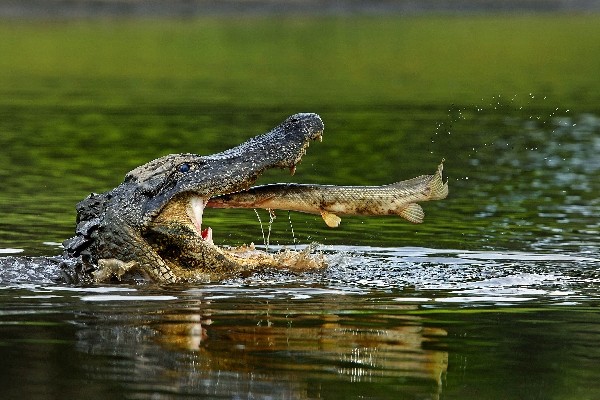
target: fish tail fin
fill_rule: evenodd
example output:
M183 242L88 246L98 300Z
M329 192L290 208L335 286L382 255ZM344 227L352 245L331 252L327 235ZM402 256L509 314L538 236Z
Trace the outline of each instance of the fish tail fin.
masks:
M399 215L410 222L417 224L418 223L422 223L424 219L424 212L422 208L419 204L415 203L411 203L400 212Z
M439 165L436 172L432 177L429 184L430 189L429 200L440 200L446 198L448 194L448 179L445 183L443 180L443 173L442 175L444 159L442 161Z

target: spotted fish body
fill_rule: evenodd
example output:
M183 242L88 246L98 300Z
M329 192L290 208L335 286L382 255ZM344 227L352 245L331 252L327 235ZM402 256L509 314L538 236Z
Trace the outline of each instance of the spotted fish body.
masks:
M448 193L448 183L443 181L442 174L443 166L442 162L434 175L424 175L411 179L387 185L377 186L346 186L303 184L273 184L255 187L243 192L233 193L212 198L207 202L207 207L218 208L259 208L275 210L289 210L316 214L320 214L328 226L337 227L341 220L337 215L365 215L369 216L386 215L398 215L413 223L422 223L424 218L424 212L418 202L444 199Z

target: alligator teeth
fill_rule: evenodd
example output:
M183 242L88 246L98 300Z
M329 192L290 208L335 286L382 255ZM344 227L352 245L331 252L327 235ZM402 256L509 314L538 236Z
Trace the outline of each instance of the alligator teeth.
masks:
M202 239L212 244L212 228L207 228L202 231L202 226L203 212L208 200L197 196L192 196L189 201L186 211L188 216L191 220L197 233L201 236Z

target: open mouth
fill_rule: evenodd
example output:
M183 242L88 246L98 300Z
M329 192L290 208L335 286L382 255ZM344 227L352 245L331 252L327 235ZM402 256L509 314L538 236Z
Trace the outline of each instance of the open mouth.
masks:
M189 199L187 203L186 212L192 223L195 231L203 240L213 245L212 233L212 229L209 227L202 229L202 222L204 210L208 201L208 199L193 195Z
M204 210L208 202L208 198L202 197L194 193L183 193L173 198L165 205L157 216L153 220L153 225L158 226L185 226L208 244L214 245L213 240L213 233L211 227L202 227Z
M198 271L200 279L213 279L211 273L220 278L221 273L240 271L252 272L260 268L284 268L301 271L325 267L327 265L321 253L313 253L314 247L309 245L302 251L284 250L278 253L272 252L257 251L252 244L248 246L232 247L228 246L220 247L213 242L213 232L211 228L203 226L204 211L206 207L212 208L210 201L211 197L192 192L185 192L177 195L169 201L152 221L147 237L167 264L180 267L180 270L190 274L194 270ZM228 267L222 271L218 270L222 262Z

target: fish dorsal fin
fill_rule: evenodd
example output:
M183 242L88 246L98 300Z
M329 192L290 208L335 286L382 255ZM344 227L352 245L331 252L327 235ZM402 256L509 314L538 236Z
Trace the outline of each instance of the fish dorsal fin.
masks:
M424 218L424 212L421 206L415 203L411 203L400 212L399 215L404 218L410 222L415 223L422 223Z
M333 228L338 227L341 221L341 218L334 214L323 210L320 213L327 226Z

